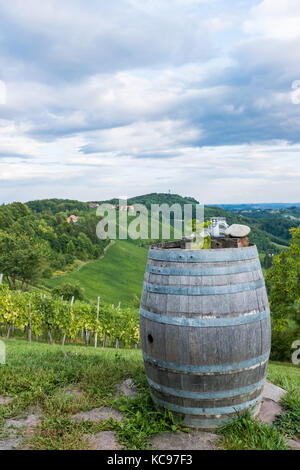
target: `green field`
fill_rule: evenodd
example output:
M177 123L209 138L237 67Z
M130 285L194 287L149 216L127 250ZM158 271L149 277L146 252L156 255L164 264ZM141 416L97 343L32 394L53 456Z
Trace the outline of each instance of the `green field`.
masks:
M126 241L120 241L118 240L106 251L105 256L101 259L84 264L80 269L64 275L61 275L45 281L45 285L50 288L62 285L66 283L79 283L85 292L85 296L91 300L95 300L99 295L104 303L118 304L120 301L124 306L132 304L134 294L140 297L142 289L143 280L147 258L148 250Z
M30 344L23 340L12 339L5 340L7 355L7 365L0 365L0 396L14 398L9 404L0 405L0 443L10 438L9 431L5 425L8 419L25 417L30 413L39 413L40 423L28 434L25 429L14 430L24 441L20 442L21 448L59 450L88 449L88 438L102 431L115 431L118 442L128 449L144 449L148 447L151 436L165 432L175 432L182 427L173 420L171 413L165 410L158 410L153 406L145 377L141 350L98 348L69 345L65 347L34 342ZM227 449L244 449L273 450L288 449L285 440L288 436L300 440L300 368L289 364L279 363L271 363L269 369L269 378L276 384L285 387L289 392L284 401L285 415L272 426L265 425L245 414L218 432L224 438L219 447ZM97 422L85 421L74 421L71 417L76 413L102 407L112 407L124 413L122 421L118 422L111 419ZM132 378L139 392L137 398L131 399L126 397L114 398L118 384L128 378ZM67 393L71 389L79 391L80 395Z

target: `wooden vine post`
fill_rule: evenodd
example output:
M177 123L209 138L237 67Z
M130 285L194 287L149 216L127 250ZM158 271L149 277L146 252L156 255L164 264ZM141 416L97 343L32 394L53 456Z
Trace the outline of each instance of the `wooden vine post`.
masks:
M98 327L99 318L100 310L100 297L98 297L97 306L97 318L96 327ZM95 334L95 348L97 348L98 336L98 331L96 331Z
M64 347L66 340L66 331L63 336L62 346L63 345ZM71 308L73 307L74 301L74 295L71 300L70 307ZM62 299L63 301L63 296Z
M118 350L119 346L119 337L117 337L116 340L115 348L117 348ZM117 307L117 310L120 310L121 304L120 300L119 303Z
M31 322L32 321L31 314L31 304L30 301L28 306L29 308L29 315L28 332L28 340L31 344L32 337Z

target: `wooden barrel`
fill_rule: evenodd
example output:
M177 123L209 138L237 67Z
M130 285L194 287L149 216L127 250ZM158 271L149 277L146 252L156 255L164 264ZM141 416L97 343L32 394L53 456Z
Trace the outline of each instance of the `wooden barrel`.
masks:
M150 386L152 398L157 405L170 409L175 415L184 415L184 422L188 426L204 429L213 429L233 418L240 412L248 409L253 415L258 412L265 381L270 350L270 314L264 280L256 246L249 247L205 250L167 249L151 247L149 252L140 311L140 326L142 347L147 379Z

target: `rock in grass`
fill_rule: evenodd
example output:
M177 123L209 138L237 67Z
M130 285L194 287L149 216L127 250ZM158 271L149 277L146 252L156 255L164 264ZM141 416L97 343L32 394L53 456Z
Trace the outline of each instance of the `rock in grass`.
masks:
M68 397L69 396L76 398L82 398L84 397L84 393L80 390L79 389L78 387L70 385L65 391L65 393Z
M279 403L284 395L286 395L287 391L278 386L275 385L269 381L266 381L263 391L263 397L267 399L273 400L275 402Z
M89 448L92 450L122 450L123 448L116 440L116 436L114 432L110 431L103 431L91 437L89 437L88 442Z
M32 429L36 427L40 424L41 418L41 416L37 409L32 408L28 410L27 415L26 417L17 417L8 419L5 424L6 428L17 428Z
M289 439L287 442L288 445L291 450L300 450L300 442L293 440L294 439Z
M217 444L220 440L220 437L215 434L209 432L205 432L198 430L192 430L188 433L182 432L173 432L161 434L154 437L150 439L152 446L155 450L218 450Z
M119 394L121 393L130 398L136 398L138 394L137 393L133 380L130 378L118 385L118 391L116 395L117 396L121 395Z
M0 405L5 405L10 403L14 400L13 399L12 397L4 397L0 395Z
M20 438L10 438L5 440L1 440L0 443L0 451L9 450L13 450L17 447L18 447L22 440L22 437L18 437Z
M111 418L119 422L122 420L123 416L119 411L105 407L101 408L98 408L88 411L78 413L72 416L72 420L73 419L77 421L93 421L91 422L105 421Z
M264 398L261 404L260 410L259 412L258 419L262 422L270 425L275 421L276 417L282 413L282 409L279 403L267 398Z
M226 229L225 234L228 236L237 238L246 237L248 236L251 231L250 227L246 226L247 225L234 224L232 225Z
M280 404L281 399L287 392L283 389L275 385L269 381L266 381L263 391L263 399L258 417L261 421L267 424L271 424L275 421L276 417L282 413L282 408Z

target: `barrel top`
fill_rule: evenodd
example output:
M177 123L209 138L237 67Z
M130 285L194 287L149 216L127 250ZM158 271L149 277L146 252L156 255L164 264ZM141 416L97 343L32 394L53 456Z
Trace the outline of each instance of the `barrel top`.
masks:
M150 246L148 258L156 260L192 262L203 261L233 261L253 259L258 258L258 253L256 245L253 244L247 247L233 248L201 249L202 250L195 250L180 248L168 248L154 245Z
M150 246L150 250L170 251L179 252L209 252L219 252L223 251L224 252L241 250L245 251L250 250L257 247L253 244L249 244L249 246L244 247L224 248L204 249L196 250L192 249L188 249L177 247L160 246L162 245L160 244L154 244Z

